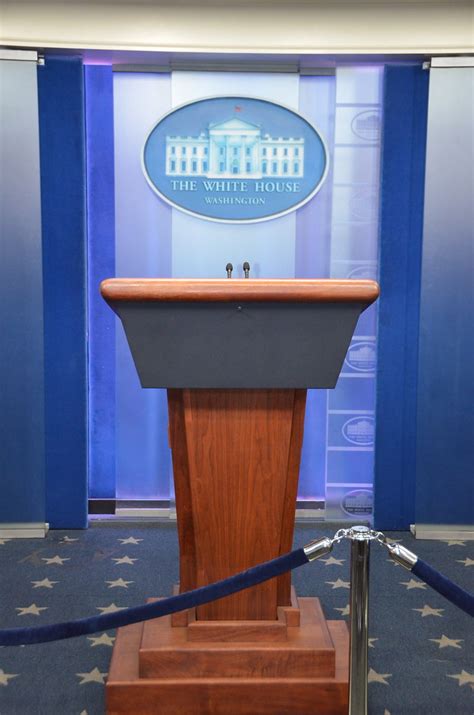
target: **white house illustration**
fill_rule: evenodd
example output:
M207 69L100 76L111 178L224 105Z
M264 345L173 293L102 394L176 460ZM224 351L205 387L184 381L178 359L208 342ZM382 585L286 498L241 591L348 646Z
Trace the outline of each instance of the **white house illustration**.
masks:
M273 137L268 134L263 135L260 126L235 117L225 121L208 125L207 129L197 136L166 136L166 175L195 177L202 176L213 178L249 178L256 179L264 177L302 177L304 165L304 139L300 137Z

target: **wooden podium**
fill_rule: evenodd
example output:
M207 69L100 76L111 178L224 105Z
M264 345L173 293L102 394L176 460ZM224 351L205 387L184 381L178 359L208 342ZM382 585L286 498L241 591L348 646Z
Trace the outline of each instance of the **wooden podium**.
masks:
M180 591L186 591L226 577L291 550L307 388L334 388L360 313L378 297L378 286L374 281L324 280L208 280L108 279L101 284L102 295L122 321L142 386L168 388L169 436L173 462L180 554ZM139 715L328 715L348 713L348 635L345 621L326 621L317 598L297 598L288 574L245 591L185 612L118 629L106 688L107 714L132 713Z

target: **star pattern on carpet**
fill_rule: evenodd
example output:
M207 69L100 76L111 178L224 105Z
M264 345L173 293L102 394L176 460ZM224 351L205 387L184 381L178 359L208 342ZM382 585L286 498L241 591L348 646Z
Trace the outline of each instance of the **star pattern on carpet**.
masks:
M66 543L66 544L75 542L79 541L79 538L72 538L66 535L61 539L59 543L63 544Z
M334 610L338 611L340 612L342 616L349 616L350 614L350 607L348 603L347 605L342 608L335 608Z
M464 641L461 639L451 639L443 634L440 639L430 638L429 640L439 644L439 649L443 648L450 647L461 649L463 647L458 644Z
M392 677L392 674L386 673L384 674L378 673L372 668L370 668L368 674L367 683L380 683L385 685L389 685L386 679Z
M143 539L130 536L131 537L123 538L118 538L117 540L121 542L122 545L131 544L137 545L138 544L143 541Z
M108 585L109 584L108 588L113 588L117 587L128 588L128 584L131 584L135 582L133 581L125 581L123 578L119 578L115 580L105 581Z
M467 557L466 559L462 560L457 560L458 563L460 563L464 564L465 567L472 566L474 565L474 559Z
M329 585L331 585L333 590L335 589L344 588L349 589L350 587L350 582L343 580L339 578L335 581L326 581L325 583Z
M116 565L123 564L133 565L135 561L139 560L135 558L131 558L128 556L122 556L124 557L113 558L113 561L117 562L116 563Z
M48 565L55 564L59 565L63 565L65 561L67 561L71 559L67 557L61 557L58 555L55 556L50 558L44 558L43 556L42 560Z
M450 539L452 540L446 539L441 539L442 542L447 544L449 546L465 546L465 542L466 541Z
M393 544L402 543L402 539L394 539L389 537L385 537L385 539L386 543L391 544Z
M19 676L19 674L13 674L7 673L2 669L0 669L0 686L6 686L9 684L9 680L10 680Z
M102 645L112 647L116 637L112 637L107 634L108 633L104 633L99 636L88 636L87 638L91 643L91 647Z
M41 615L41 611L47 610L48 607L39 607L34 603L27 607L18 607L14 609L18 611L17 615L20 616L29 615L33 615L37 616Z
M8 538L7 538L0 538L0 545L4 545L8 542L12 540Z
M421 608L413 608L412 610L420 612L422 617L432 616L443 617L441 613L445 610L443 609L439 609L430 607L430 606L426 604Z
M460 674L449 674L446 676L458 680L458 685L461 686L466 685L470 685L472 689L474 685L474 675L462 669Z
M321 559L321 561L325 563L326 566L336 565L337 566L341 566L345 563L345 559L337 559L331 556L332 557L330 557L326 559Z
M55 584L60 583L57 581L52 581L47 577L43 579L38 581L31 581L32 585L33 583L33 588L45 588L52 589Z
M409 581L405 582L400 582L401 585L405 585L407 589L407 590L418 589L424 589L426 588L426 584L422 582L415 579L410 579Z
M108 673L99 671L98 667L94 667L90 672L86 673L76 673L77 677L81 678L79 685L90 683L98 683L103 684L104 680Z
M101 611L102 614L111 613L122 610L126 607L120 607L113 603L112 602L109 606L101 607L96 607L96 609Z
M395 566L399 567L401 565L393 559L391 558L387 558L386 561L387 561Z
M374 643L380 639L373 637L374 638L370 637L368 639L368 647L372 648L376 647L374 645Z

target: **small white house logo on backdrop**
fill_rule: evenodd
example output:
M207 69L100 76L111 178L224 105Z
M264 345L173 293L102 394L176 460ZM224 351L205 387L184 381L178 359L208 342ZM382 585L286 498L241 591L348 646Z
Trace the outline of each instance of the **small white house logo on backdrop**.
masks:
M364 263L349 272L346 277L349 279L366 279L377 280L377 268L375 263Z
M381 131L381 119L379 111L369 110L365 110L365 111L358 113L353 119L351 123L351 129L354 135L363 140L373 143L379 142Z
M343 498L341 502L341 507L343 511L352 516L371 514L373 509L373 494L371 490L359 489L348 492Z
M374 418L369 416L363 416L353 417L345 422L342 428L342 433L345 439L352 444L360 446L372 446L374 443L374 437L375 427Z
M375 343L366 341L355 341L351 346L348 351L345 362L350 368L359 372L372 372L375 370L376 362L376 354Z

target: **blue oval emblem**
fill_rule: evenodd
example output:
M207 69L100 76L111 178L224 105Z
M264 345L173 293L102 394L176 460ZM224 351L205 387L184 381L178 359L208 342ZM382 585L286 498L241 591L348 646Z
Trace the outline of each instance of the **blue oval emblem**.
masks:
M143 150L143 165L145 176L152 189L165 201L184 212L209 220L236 223L248 223L272 219L299 208L312 198L322 185L328 170L328 155L324 141L314 126L295 111L270 101L240 96L207 98L186 104L173 110L161 118L149 134Z
M355 341L352 342L345 359L345 363L354 370L360 372L372 372L375 370L376 362L376 353L375 342L371 341Z
M373 509L373 495L372 491L359 489L347 493L342 500L341 505L343 511L352 516L371 514Z
M369 446L374 444L374 432L375 426L374 417L364 415L362 416L354 417L346 421L342 428L343 435L347 441L353 444L361 446Z

